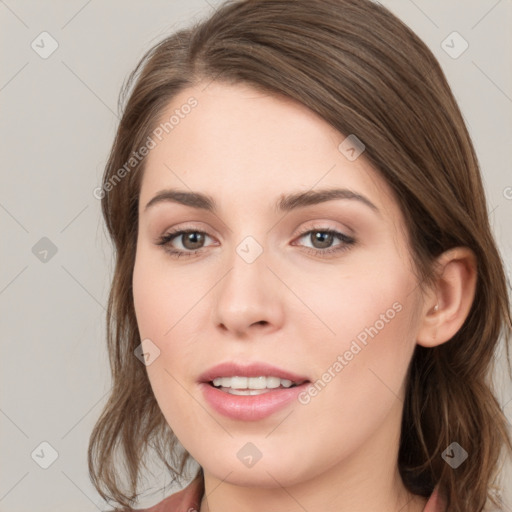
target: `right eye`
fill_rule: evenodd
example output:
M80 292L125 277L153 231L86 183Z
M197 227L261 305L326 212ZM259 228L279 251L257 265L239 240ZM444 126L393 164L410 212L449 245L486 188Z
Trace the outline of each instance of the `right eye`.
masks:
M176 257L195 255L203 249L202 244L204 244L205 237L209 236L207 233L199 230L191 229L187 229L185 230L177 230L169 232L159 238L157 245L163 246L166 252ZM175 248L172 244L175 239L182 241L180 242L183 248Z

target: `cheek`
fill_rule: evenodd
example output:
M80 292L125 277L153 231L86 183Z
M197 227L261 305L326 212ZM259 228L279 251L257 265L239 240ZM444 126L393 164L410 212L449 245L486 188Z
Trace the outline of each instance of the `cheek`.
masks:
M186 312L187 292L172 293L166 280L166 274L159 270L157 265L147 264L142 252L134 267L133 284L134 306L141 339L149 339L157 347L158 355L146 368L149 380L158 405L171 429L181 439L187 439L187 433L191 424L202 424L204 418L191 401L189 391L185 391L184 386L189 387L189 382L185 383L184 375L191 362L191 345L183 341L189 335L182 330L186 324Z
M134 267L132 287L133 286L134 307L141 337L163 341L170 335L179 319L183 317L191 306L186 307L194 299L194 293L192 288L188 286L181 273L172 272L165 263L165 259L153 249L141 243L138 248Z
M329 346L341 347L359 335L363 342L368 329L374 333L374 326L380 332L397 333L409 324L405 321L412 315L414 307L409 306L416 290L416 278L410 269L393 250L380 250L377 257L371 254L359 254L345 265L333 266L321 272L306 272L301 276L288 276L295 283L294 291L307 305L311 314L306 311L307 316L315 320L318 332ZM396 341L403 340L401 336Z
M338 396L366 397L377 401L384 394L399 393L415 346L415 335L417 327L414 320L418 308L416 278L412 272L394 252L387 253L380 251L379 258L364 260L346 270L331 273L331 277L320 280L310 277L302 282L302 288L298 293L306 294L308 307L322 320L323 325L316 319L316 334L310 332L304 339L304 353L311 352L311 344L315 345L315 352L310 361L316 377L325 382L336 381L331 390L333 400L339 400Z
M199 300L205 293L195 286L188 286L198 276L187 276L187 272L172 272L163 258L155 257L153 250L139 246L132 279L135 314L141 339L148 339L157 347L158 355L146 368L156 399L168 420L180 417L179 411L183 409L185 403L190 410L190 395L184 391L181 385L190 386L191 372L198 354L197 337L198 333L197 324L194 320L199 315L203 315L208 311L207 302Z

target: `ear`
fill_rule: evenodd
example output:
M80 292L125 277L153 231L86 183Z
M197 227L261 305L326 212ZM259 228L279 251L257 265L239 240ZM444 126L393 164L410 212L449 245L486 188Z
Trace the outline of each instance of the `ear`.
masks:
M440 255L436 262L436 278L433 286L425 301L416 342L423 347L434 347L450 340L461 328L468 315L474 300L477 278L477 264L475 254L467 247L458 247L449 250Z

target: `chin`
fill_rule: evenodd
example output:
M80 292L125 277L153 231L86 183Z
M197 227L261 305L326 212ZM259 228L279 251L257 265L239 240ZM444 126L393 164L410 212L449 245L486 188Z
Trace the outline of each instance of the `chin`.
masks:
M212 472L208 467L203 466L204 471L210 473L216 478L231 484L243 487L268 488L274 488L282 486L288 487L299 483L307 478L306 471L297 465L289 465L282 460L278 463L272 463L271 461L263 462L263 458L251 467L244 467L240 462L240 467L233 468L233 464L229 463L219 465L218 460L215 464ZM295 471L291 472L289 467L295 467Z

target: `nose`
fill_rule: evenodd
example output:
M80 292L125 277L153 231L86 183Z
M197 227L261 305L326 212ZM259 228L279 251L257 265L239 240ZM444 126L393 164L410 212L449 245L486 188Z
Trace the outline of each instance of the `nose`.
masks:
M213 316L214 324L220 329L231 333L238 338L244 338L251 337L253 332L258 335L270 333L281 328L283 321L284 309L281 295L283 291L279 280L267 266L267 260L265 250L252 262L247 261L234 250L234 255L229 259L227 272L215 288L215 303L213 309Z

